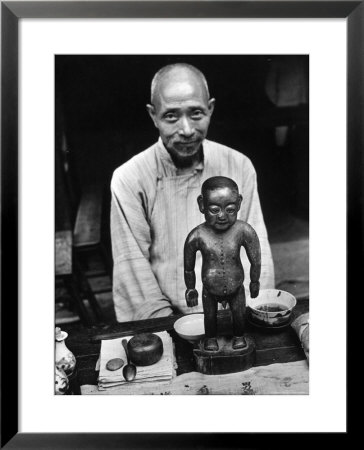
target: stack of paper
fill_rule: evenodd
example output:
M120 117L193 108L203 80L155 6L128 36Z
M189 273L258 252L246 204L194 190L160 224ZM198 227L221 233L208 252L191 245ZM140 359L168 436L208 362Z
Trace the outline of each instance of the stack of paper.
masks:
M127 363L125 351L121 343L123 338L129 341L132 336L102 341L99 362L98 390L103 390L130 383L125 380L123 374L123 368ZM166 381L171 380L174 372L173 342L170 336L166 331L154 333L162 339L163 345L163 354L161 359L155 364L148 366L137 366L137 371L136 376L132 383L140 383L162 381ZM115 358L121 358L124 362L124 366L117 370L111 371L106 368L107 361Z
M301 344L302 347L304 351L308 362L309 362L309 313L305 313L295 318L291 325L297 334L300 340Z

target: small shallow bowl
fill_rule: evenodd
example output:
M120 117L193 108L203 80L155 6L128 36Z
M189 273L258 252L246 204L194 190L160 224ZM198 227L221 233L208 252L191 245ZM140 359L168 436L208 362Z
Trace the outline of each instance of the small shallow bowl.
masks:
M174 324L174 328L178 335L182 338L192 343L196 342L203 338L205 334L204 323L204 314L195 313L184 316L177 320Z
M266 289L260 291L258 298L247 298L247 304L250 315L250 320L257 325L268 327L277 327L285 325L289 323L291 319L291 313L296 304L296 298L288 292L276 289Z

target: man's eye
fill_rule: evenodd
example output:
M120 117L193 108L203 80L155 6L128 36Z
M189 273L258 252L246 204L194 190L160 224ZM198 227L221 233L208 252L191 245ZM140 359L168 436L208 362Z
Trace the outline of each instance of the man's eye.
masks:
M192 119L194 120L198 120L202 118L203 116L203 115L202 111L198 110L195 111L194 110L191 116Z
M228 207L227 209L226 207L226 212L229 214L234 214L236 212L236 208L234 207Z
M168 121L169 122L175 122L177 119L176 115L169 113L170 114L166 114L164 117L164 119Z
M210 213L213 214L218 214L220 210L221 209L214 207L216 208L209 208Z

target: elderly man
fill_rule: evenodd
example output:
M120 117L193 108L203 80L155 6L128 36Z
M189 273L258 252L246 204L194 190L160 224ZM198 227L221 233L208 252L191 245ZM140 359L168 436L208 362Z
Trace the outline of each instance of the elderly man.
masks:
M243 198L238 218L248 223L255 229L261 244L262 260L260 281L262 289L274 287L274 271L271 253L257 191L256 173L250 160L242 154L223 145L207 140L206 136L216 100L210 97L206 79L198 69L188 64L175 64L162 67L153 78L151 89L151 104L146 105L148 112L160 134L159 141L115 170L111 184L112 199L111 210L111 234L114 264L113 297L116 316L118 321L138 320L169 315L175 312L189 313L201 311L201 305L191 308L186 307L183 259L184 242L189 232L203 221L196 200L200 193L202 184L207 178L220 175L232 178L238 185ZM249 268L249 263L243 249L241 256L244 267ZM198 253L196 261L197 274L201 271L201 257ZM202 287L199 280L195 288L201 293Z

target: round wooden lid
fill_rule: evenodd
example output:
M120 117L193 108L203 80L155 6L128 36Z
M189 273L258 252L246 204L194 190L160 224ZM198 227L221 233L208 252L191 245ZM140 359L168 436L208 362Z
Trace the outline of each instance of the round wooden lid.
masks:
M128 350L131 361L135 364L144 366L153 364L159 361L163 353L163 343L160 337L152 333L144 333L133 336L128 342Z

